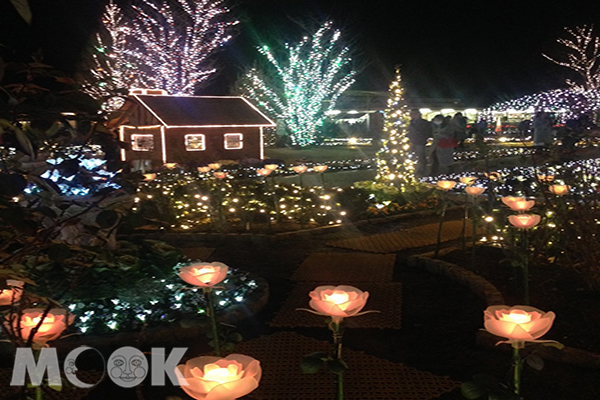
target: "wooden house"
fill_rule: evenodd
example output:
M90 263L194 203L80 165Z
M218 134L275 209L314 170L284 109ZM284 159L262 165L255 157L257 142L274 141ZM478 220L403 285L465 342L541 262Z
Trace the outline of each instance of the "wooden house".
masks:
M263 128L274 127L274 123L243 97L223 96L179 96L167 95L162 91L138 89L130 91L130 97L121 110L121 116L116 123L119 128L120 140L131 145L121 151L121 159L131 161L135 169L148 170L170 163L176 163L182 165L195 165L220 160L263 159Z

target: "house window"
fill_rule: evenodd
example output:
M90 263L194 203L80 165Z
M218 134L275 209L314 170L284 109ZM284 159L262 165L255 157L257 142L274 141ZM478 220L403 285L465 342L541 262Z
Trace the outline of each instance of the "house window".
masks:
M131 136L132 150L137 151L154 151L154 139L153 135L149 134L132 134Z
M230 133L224 135L224 145L225 149L242 149L243 147L243 134L237 133Z
M205 138L205 134L189 134L184 136L186 151L202 151L206 149Z

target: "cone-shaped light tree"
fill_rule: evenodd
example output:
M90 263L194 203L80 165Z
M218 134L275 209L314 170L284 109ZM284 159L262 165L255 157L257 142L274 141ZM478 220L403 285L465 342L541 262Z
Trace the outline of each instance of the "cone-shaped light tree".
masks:
M401 78L400 68L396 68L395 78L391 83L389 89L389 96L386 109L384 113L384 121L382 146L377 155L377 164L378 168L376 180L380 182L385 182L394 184L403 190L408 186L417 182L415 175L415 155L410 150L410 145L408 137L408 128L410 121L409 110L404 97L404 91Z

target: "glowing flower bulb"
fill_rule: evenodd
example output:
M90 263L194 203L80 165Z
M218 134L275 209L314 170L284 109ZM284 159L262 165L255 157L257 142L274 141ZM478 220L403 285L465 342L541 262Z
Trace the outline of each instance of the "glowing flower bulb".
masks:
M257 169L257 174L261 176L268 176L272 171L272 170L265 168L261 168L263 169Z
M241 378L242 368L241 363L233 362L225 367L221 367L217 364L208 364L204 367L204 371L203 378L206 380L220 383L221 384L238 380ZM198 367L191 371L194 376L200 376Z
M153 173L143 174L144 178L144 181L151 181L155 179L157 175L158 174Z
M45 309L41 308L24 309L20 318L16 315L8 315L5 324L5 328L14 332L15 336L20 336L22 340L28 340L33 330L38 327L37 331L33 336L32 340L36 347L44 347L48 341L56 340L61 334L74 320L74 316L66 310L57 308L49 309L44 318Z
M461 183L468 185L472 185L477 179L476 177L468 176L464 177L460 177L459 179Z
M10 279L6 280L6 285L9 288L0 289L0 306L5 305L9 305L14 302L15 303L19 301L22 294L22 290L24 283L23 281L19 281Z
M541 219L540 215L532 214L520 214L516 215L512 215L508 217L509 222L514 226L518 228L525 229L529 229L538 225Z
M465 186L465 191L468 195L473 196L477 196L481 194L485 191L485 188L483 187L467 186L466 188Z
M519 324L528 323L532 320L532 315L523 310L513 309L507 314L501 314L498 319L501 321L513 322Z
M197 171L201 173L206 173L210 171L211 169L211 167L209 166L203 166L201 167L197 167Z
M222 263L216 262L211 263L198 263L183 267L179 270L179 277L186 282L193 285L203 287L211 287L219 283L224 280L228 272L228 266Z
M521 212L526 211L532 208L535 204L535 200L528 200L523 197L504 196L501 199L502 202L514 211L518 211Z
M569 185L561 185L555 184L557 185L550 185L548 189L552 193L558 196L562 196L569 193L570 187Z
M278 168L278 164L268 164L264 166L264 168L272 171L276 170Z
M221 164L219 163L212 163L208 164L208 168L209 167L212 169L216 170L220 168L221 166Z
M173 169L177 167L177 163L165 163L164 166L169 169Z
M307 168L305 165L297 165L292 168L296 173L301 174L305 172L306 172Z
M324 294L323 298L326 301L332 302L340 307L340 309L344 310L347 306L347 304L343 304L348 302L349 298L349 294L343 291L336 290L331 294Z
M441 181L437 181L437 186L446 191L451 189L455 187L457 183L458 182L447 180L439 180Z
M330 316L335 323L339 323L343 318L357 315L365 305L369 295L369 292L364 292L355 287L351 286L339 285L341 286L319 286L309 293L310 300L309 305L317 314L322 315Z
M215 178L219 179L223 179L227 176L226 172L219 171L215 171L213 174Z
M490 306L484 312L484 326L487 331L497 336L507 338L509 343L516 347L523 347L524 342L531 341L535 341L550 330L556 315L552 312L545 312L533 307L520 305L512 307L502 305L497 306Z
M313 167L314 171L319 172L324 172L329 167L326 165L316 165Z
M224 358L205 356L190 359L186 363L177 366L178 373L177 378L182 389L192 398L200 400L234 400L247 395L258 387L262 373L259 361L251 357L240 354L231 354Z

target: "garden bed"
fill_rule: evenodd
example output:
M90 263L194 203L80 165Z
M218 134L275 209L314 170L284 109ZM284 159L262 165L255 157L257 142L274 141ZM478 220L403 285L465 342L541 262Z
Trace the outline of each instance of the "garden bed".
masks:
M555 263L541 265L531 265L530 272L531 305L545 311L552 311L556 313L556 319L552 328L544 338L558 341L566 346L584 350L600 355L600 337L598 333L600 329L600 293L587 290L584 278L573 270ZM521 269L513 267L502 262L505 257L501 249L487 246L477 248L475 262L471 263L471 255L459 250L447 252L441 259L460 266L484 278L497 288L503 295L507 305L513 305L522 304Z

